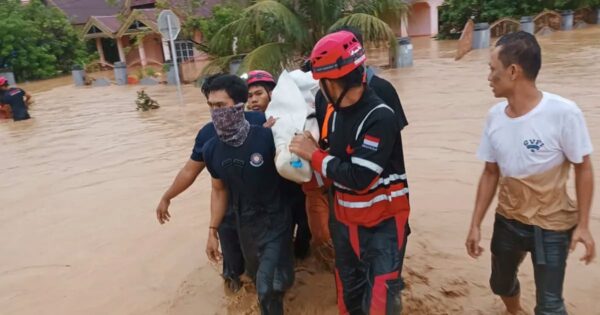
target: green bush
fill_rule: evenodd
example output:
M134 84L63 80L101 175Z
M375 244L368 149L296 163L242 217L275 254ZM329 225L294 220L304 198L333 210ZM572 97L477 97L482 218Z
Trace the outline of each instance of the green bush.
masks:
M228 24L233 22L241 17L243 10L241 6L234 4L226 4L224 5L215 5L212 9L212 16L208 18L193 18L189 20L188 28L190 27L201 30L203 35L203 41L206 42L210 41L216 33Z
M156 73L156 70L154 68L150 67L149 67L147 68L146 69L146 76L149 77L155 77Z
M523 16L535 15L541 12L545 9L560 10L575 9L588 6L600 6L600 0L446 0L440 8L440 26L438 38L440 39L457 38L465 25L469 18L474 18L476 23L482 22L486 22L490 23L505 17L511 17L517 19Z
M135 75L138 80L142 80L145 76L144 69L140 67L141 68L139 68L135 71Z
M12 69L19 81L47 78L70 71L73 64L85 64L89 58L84 43L63 13L56 8L46 6L39 0L34 0L24 6L17 0L0 0L0 20L3 24L0 28L0 67L7 67Z
M136 110L148 111L149 110L157 109L160 107L157 101L156 101L149 96L144 90L139 90L141 91L137 91L137 98L135 102L136 104Z

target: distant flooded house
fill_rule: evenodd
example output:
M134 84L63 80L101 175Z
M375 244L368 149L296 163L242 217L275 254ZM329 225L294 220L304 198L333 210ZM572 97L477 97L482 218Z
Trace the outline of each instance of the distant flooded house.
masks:
M438 8L443 5L444 0L403 0L411 5L410 11L406 20L402 21L397 21L390 23L390 26L394 31L398 37L405 37L434 36L438 34L439 13Z
M409 36L434 36L438 34L439 16L438 8L443 4L444 0L411 0L411 12L408 18L408 25L407 30Z
M102 66L111 67L117 61L124 62L128 67L154 65L160 66L171 59L172 52L167 40L163 39L158 29L157 20L160 10L156 7L158 2L166 3L165 1L149 0L117 0L114 5L110 5L106 0L46 0L45 4L57 7L67 15L73 25L81 31L82 36L86 39L94 42L99 56L99 62ZM201 33L197 31L188 37L180 33L175 45L175 54L179 62L192 62L205 60L207 56L196 49L194 43L199 43L202 39ZM183 22L189 15L206 17L210 16L213 6L222 1L214 0L206 0L199 6L193 5L191 0L167 0L169 7Z
M189 15L207 17L211 15L213 6L224 1L216 0L209 0L201 1L201 6L194 6L192 0L168 0L164 1L150 0L114 0L111 6L107 0L41 0L47 5L57 7L65 13L73 25L80 30L83 37L87 40L94 42L99 58L98 63L104 67L112 67L115 62L120 61L125 63L129 67L154 65L159 66L170 60L172 53L167 41L162 38L158 30L157 20L160 10L156 7L158 2L165 3L184 21ZM390 24L397 36L435 36L438 32L438 8L443 4L444 0L404 0L411 4L411 11L404 23L398 21ZM196 49L194 43L200 43L202 39L201 33L197 30L194 34L186 36L181 33L175 45L175 53L179 61L185 63L203 62L207 59L206 55ZM29 1L21 0L25 3Z

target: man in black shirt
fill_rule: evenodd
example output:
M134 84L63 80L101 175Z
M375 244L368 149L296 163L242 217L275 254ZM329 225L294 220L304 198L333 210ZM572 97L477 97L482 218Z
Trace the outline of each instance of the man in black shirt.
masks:
M10 106L12 111L12 114L14 121L17 121L30 119L27 108L31 98L31 95L27 93L22 89L14 87L12 89L9 85L8 80L4 77L0 77L0 104L6 104Z
M204 170L205 166L203 151L205 144L211 139L217 136L217 132L212 122L209 122L200 129L196 137L192 152L184 167L179 171L172 184L163 195L156 209L156 213L159 223L163 224L170 221L171 216L169 209L171 200L189 188L194 182L200 173ZM222 252L223 275L225 286L232 292L237 292L241 287L241 282L240 277L244 272L244 261L239 242L239 238L236 227L235 214L229 208L219 228L218 234ZM252 125L262 125L266 122L264 114L259 112L245 112L244 115L247 121Z
M283 296L294 280L292 244L292 214L282 191L282 180L275 167L275 145L271 130L261 126L253 126L243 117L244 103L247 97L247 85L237 76L221 74L207 79L203 85L202 90L207 97L213 123L218 135L207 142L203 149L204 160L212 178L211 207L211 217L206 252L211 261L218 261L221 256L218 250L218 240L217 231L229 206L235 214L239 238L246 265L246 269L255 282L262 315L283 314Z

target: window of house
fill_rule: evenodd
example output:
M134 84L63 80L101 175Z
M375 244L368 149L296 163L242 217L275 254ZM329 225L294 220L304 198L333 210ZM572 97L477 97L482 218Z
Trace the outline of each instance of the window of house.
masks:
M180 62L191 60L193 60L194 56L194 46L192 42L188 41L175 41L175 48L177 57L177 61Z

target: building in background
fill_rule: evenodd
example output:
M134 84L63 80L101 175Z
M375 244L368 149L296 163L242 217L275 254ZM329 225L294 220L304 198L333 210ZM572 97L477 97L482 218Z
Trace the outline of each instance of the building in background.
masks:
M157 0L121 0L115 1L115 5L109 5L106 0L45 0L47 5L56 7L65 13L73 25L80 30L84 39L94 41L99 57L98 63L103 67L111 67L117 61L123 62L129 67L154 65L161 66L171 59L172 52L167 41L162 38L157 25L157 20L160 10L157 6ZM209 0L201 1L202 5L194 6L192 0L169 0L160 2L167 4L172 11L179 16L182 22L189 16L198 16L205 17L210 16L213 6L221 2L217 0ZM197 31L189 37L180 33L175 45L176 55L179 62L192 62L205 60L207 56L195 49L194 42L199 43L202 38L201 32Z

